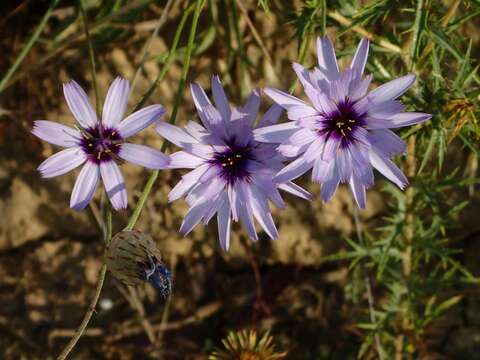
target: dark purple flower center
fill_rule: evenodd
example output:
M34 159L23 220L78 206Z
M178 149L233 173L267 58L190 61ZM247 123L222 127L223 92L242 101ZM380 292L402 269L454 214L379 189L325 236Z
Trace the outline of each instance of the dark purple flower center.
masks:
M88 156L90 161L97 163L108 161L118 158L118 154L121 148L123 141L123 139L115 128L103 128L100 123L97 127L93 128L82 129L82 135L81 146L83 150Z
M236 148L231 146L229 149L223 152L218 152L214 154L214 158L209 162L212 164L221 167L221 177L225 179L232 186L237 180L241 180L248 177L250 175L247 169L248 162L252 159L251 149L247 147L240 148Z
M364 126L363 114L359 114L354 110L352 102L347 99L337 105L338 109L339 110L325 116L326 121L323 121L324 128L322 128L321 133L330 136L334 136L343 142L341 143L346 143L352 140L352 134L356 128Z

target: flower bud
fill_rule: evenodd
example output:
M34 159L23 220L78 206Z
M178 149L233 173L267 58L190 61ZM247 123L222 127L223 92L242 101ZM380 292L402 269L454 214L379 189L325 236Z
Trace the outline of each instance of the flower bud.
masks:
M113 276L125 284L131 286L137 286L146 281L150 282L154 287L158 289L163 297L167 297L171 294L172 286L172 279L171 274L161 261L161 254L152 238L148 235L136 230L123 230L115 235L112 239L107 248L106 257L106 263Z

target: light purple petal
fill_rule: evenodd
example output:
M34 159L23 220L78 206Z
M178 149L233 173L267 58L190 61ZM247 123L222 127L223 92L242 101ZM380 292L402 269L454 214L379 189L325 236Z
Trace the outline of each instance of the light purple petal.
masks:
M305 152L303 156L304 159L308 162L312 164L312 165L322 152L322 150L324 147L324 139L321 137L316 137L316 139L312 142L311 143Z
M97 122L97 117L95 112L86 93L84 91L74 80L64 84L63 87L64 95L71 112L80 125L84 128L92 128L96 126Z
M271 88L265 88L264 93L268 96L275 102L282 107L287 110L294 106L308 106L308 104L301 100L289 94L279 90Z
M229 202L227 197L222 202L222 204L219 209L217 215L217 221L219 237L221 246L224 251L228 251L230 244L230 238L231 216L231 211Z
M174 201L182 197L186 194L198 183L198 179L210 168L211 164L204 164L184 175L179 183L172 189L168 195L169 202Z
M291 194L304 199L307 200L312 200L313 196L307 191L292 182L285 182L287 183L282 183L278 185L278 188L283 190Z
M392 131L387 129L371 130L368 135L370 143L377 149L386 157L390 157L396 154L406 154L406 145L404 141L397 135Z
M93 197L95 193L96 188L100 178L100 169L98 165L92 162L87 162L83 167L79 175L76 180L71 196L70 201L70 207L78 211L83 210L89 203Z
M162 105L157 104L155 105L151 105L133 113L119 123L118 127L119 133L123 138L126 138L136 134L149 126L155 122L158 121L165 111Z
M203 118L206 119L205 125L206 125L208 130L215 135L221 139L227 139L228 137L226 122L222 118L220 114L216 108L211 105L205 105L202 110Z
M277 150L283 155L288 157L292 157L297 156L304 152L308 148L309 144L316 140L319 137L316 133L306 128L304 128L297 131L285 141L280 145L278 146Z
M314 88L316 87L316 84L312 83L310 76L309 71L302 66L301 64L293 62L292 66L293 68L302 85L304 88L310 86Z
M278 121L284 110L282 107L277 104L273 104L267 111L260 120L258 124L257 128L264 127L276 124Z
M370 92L367 96L368 100L373 104L377 104L386 101L395 99L404 93L412 86L415 81L415 75L409 74L396 79L390 81L376 88Z
M350 178L352 174L352 163L351 154L348 150L344 149L342 149L338 151L336 158L336 164L340 180L342 183L347 182Z
M326 176L327 180L321 184L321 196L324 201L327 202L330 200L335 193L338 187L340 180L337 169L334 162L330 162L331 166L328 167L328 172Z
M341 141L333 135L330 135L326 140L323 145L323 148L321 152L321 156L322 160L327 161L327 162L333 159L335 156L340 145Z
M266 198L270 199L275 206L279 208L285 208L285 203L281 196L281 195L277 188L272 179L272 174L264 175L266 174L261 174L257 173L252 175L252 183L256 185L261 192L263 193Z
M107 194L114 209L117 210L126 208L128 204L127 193L123 177L117 164L113 161L109 161L100 163L100 171L102 178Z
M400 113L392 116L388 120L392 122L393 126L388 127L403 127L418 124L424 122L433 116L430 114L415 112L406 112L404 113Z
M277 174L274 178L274 181L278 183L283 183L294 179L299 177L305 173L312 168L313 164L306 161L303 157L300 157L295 160L286 166L280 171Z
M168 140L172 143L182 148L184 148L188 144L198 143L198 140L194 138L181 128L171 124L164 122L159 122L155 130L163 137Z
M352 82L349 92L349 97L352 101L356 101L363 97L364 97L368 90L368 88L373 78L373 75L369 75L364 78L363 79L356 82Z
M184 151L179 151L170 155L170 162L168 166L169 169L186 168L196 168L204 163L204 159L201 158Z
M332 43L328 37L318 37L317 40L317 54L319 66L320 71L331 81L336 80L339 76L339 70L338 65L336 59L334 48Z
M353 69L357 70L359 75L362 75L366 64L369 50L369 40L364 38L363 38L358 45L350 67L352 69Z
M382 119L389 118L394 115L403 111L405 107L400 101L396 100L389 100L387 101L371 105L368 108L368 116L373 116L371 117Z
M253 184L248 187L249 193L247 194L248 200L252 207L252 211L255 218L270 238L274 239L278 238L278 232L275 225L266 199L260 190Z
M82 137L79 131L76 130L58 123L48 121L44 120L36 120L33 126L32 133L39 138L52 144L64 147L71 147L78 146Z
M180 228L180 232L185 235L191 232L194 227L199 223L207 210L209 205L209 201L197 204L196 204L191 207L190 208L185 216Z
M123 159L127 161L131 162L150 169L164 169L168 167L169 161L169 157L158 150L142 145L128 143L124 143L121 147L120 151L118 155Z
M315 160L315 163L313 164L312 175L312 181L318 183L322 183L328 180L331 175L332 170L335 166L335 161L329 161L331 162L323 161L321 157L320 157Z
M270 143L281 143L287 139L300 129L294 122L288 122L286 123L278 124L255 129L253 133L255 141Z
M260 96L258 90L253 90L243 106L236 109L242 116L242 120L250 127L252 127L255 121L259 111L260 103Z
M301 119L306 118L318 117L319 115L318 111L312 107L308 106L293 106L289 108L288 113L288 118L291 120L297 120Z
M41 163L38 168L43 178L48 178L55 177L66 173L70 171L79 166L85 162L87 158L86 154L78 147L74 147L63 150L51 156Z
M211 84L214 101L216 106L222 117L226 121L230 120L231 115L231 111L229 103L223 87L221 83L218 75L212 76Z
M388 179L397 185L400 189L404 189L408 183L408 180L399 168L388 158L383 156L372 147L372 151L369 152L371 164L382 174Z
M116 127L120 122L123 118L128 104L128 100L130 93L130 85L128 81L120 77L117 77L110 86L105 101L103 108L102 117L102 123L105 127L109 128Z
M349 183L352 192L355 200L359 208L364 209L366 205L366 192L365 188L359 179L358 179L354 176L352 176Z

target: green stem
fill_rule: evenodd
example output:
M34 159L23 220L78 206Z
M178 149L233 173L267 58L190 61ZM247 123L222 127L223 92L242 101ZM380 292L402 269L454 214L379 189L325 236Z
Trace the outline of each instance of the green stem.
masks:
M77 329L75 335L71 339L60 355L58 356L57 360L64 360L75 346L78 341L82 335L88 324L92 316L99 298L102 290L107 268L106 264L104 264L101 269L99 274L99 278L96 289L95 294L87 311L80 325Z
M42 32L48 21L56 5L58 4L59 0L54 0L49 7L36 30L32 35L27 43L18 56L16 60L8 70L4 77L2 79L0 83L0 93L2 92L10 78L15 72L22 62Z
M95 60L92 42L91 39L88 28L87 14L85 8L85 0L79 0L80 6L79 6L82 18L84 25L84 29L88 47L90 64L92 77L92 81L94 85L95 99L97 117L101 116L100 115L100 100L98 87L97 83L96 72Z
M190 64L198 21L204 2L204 0L197 0L191 26L188 40L186 56L185 57L180 82L170 120L173 125L176 121L176 117L185 86ZM140 215L146 201L156 180L158 177L159 171L155 169L150 176L139 200L130 218L126 228L131 230L133 229ZM161 151L165 150L166 143L165 141L162 145ZM173 48L169 55L173 55Z

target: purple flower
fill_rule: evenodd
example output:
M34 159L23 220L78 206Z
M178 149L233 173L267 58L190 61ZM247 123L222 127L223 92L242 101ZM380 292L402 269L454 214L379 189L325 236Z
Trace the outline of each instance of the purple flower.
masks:
M158 169L165 168L169 162L169 158L161 152L145 146L125 142L125 139L139 132L158 120L165 110L162 105L152 105L136 112L123 119L128 101L130 86L128 81L118 77L110 86L104 105L101 122L97 120L96 114L90 103L87 95L77 83L73 81L65 84L63 88L65 97L70 110L78 123L77 130L54 122L42 120L35 121L32 133L38 137L52 144L66 148L45 160L38 168L44 178L49 178L64 174L79 166L84 164L76 181L71 196L70 207L76 210L81 210L86 207L94 195L98 182L101 176L112 205L117 210L127 207L127 194L123 177L117 164L123 159L140 165L150 169Z
M415 76L411 74L393 80L367 93L372 76L363 77L364 70L369 50L369 40L363 39L359 44L350 67L343 72L339 71L332 43L327 37L317 39L317 47L319 67L309 71L295 62L293 67L304 88L310 104L279 90L268 88L264 92L278 104L287 110L290 122L255 130L255 140L280 144L277 149L284 156L297 158L279 172L273 180L280 182L285 182L296 178L313 168L312 180L321 184L321 196L326 201L330 200L340 183L348 182L359 208L365 208L366 189L374 184L373 167L402 189L407 185L408 181L402 172L390 159L394 154L404 154L406 149L405 143L390 128L402 127L420 123L429 119L432 115L418 112L403 112L405 106L397 100L415 81Z
M170 168L185 168L194 169L182 177L181 181L173 188L169 195L169 200L174 201L184 196L190 207L181 226L180 232L187 234L201 221L206 225L216 213L221 246L225 250L229 249L231 220L241 220L252 240L258 239L253 220L253 216L269 236L274 240L278 235L268 204L268 199L278 207L285 207L278 188L309 200L311 194L289 181L281 183L273 181L273 177L283 166L281 161L282 157L275 151L275 145L260 143L253 139L253 128L259 110L260 98L257 91L253 91L243 107L231 109L218 76L213 76L212 81L212 90L216 108L212 104L201 87L195 83L191 83L191 93L200 118L204 127L190 120L184 129L163 122L158 124L157 130L162 136L183 149L171 155ZM257 124L259 128L276 123L283 110L277 106L272 106Z

